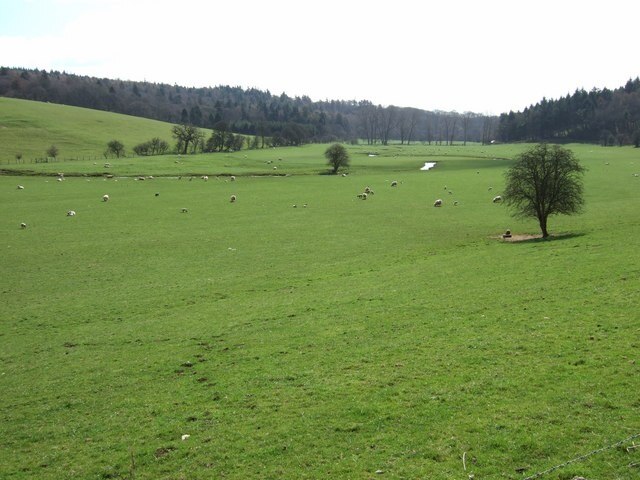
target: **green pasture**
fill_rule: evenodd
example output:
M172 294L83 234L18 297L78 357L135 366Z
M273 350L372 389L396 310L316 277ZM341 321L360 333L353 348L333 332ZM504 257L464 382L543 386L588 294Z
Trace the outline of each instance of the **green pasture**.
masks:
M582 215L550 219L551 239L506 243L499 236L508 228L517 234L537 234L537 223L513 220L504 206L490 201L503 187L503 172L526 145L348 147L353 164L346 177L325 175L324 144L295 148L180 157L112 160L108 171L88 160L24 166L29 172L0 176L0 238L2 242L0 305L0 477L4 479L117 478L135 479L428 478L522 479L640 432L640 383L639 246L640 154L637 149L570 145L588 169L585 179L586 209ZM540 477L553 479L636 478L640 452L628 442ZM367 185L376 192L365 201L355 198ZM427 173L418 169L428 160L438 165ZM64 182L45 174L59 171L66 173ZM437 197L445 200L442 209L431 206Z
M15 166L16 154L22 153L22 162L17 166L28 169L32 160L46 158L46 152L52 144L59 148L59 160L81 158L93 161L104 162L104 153L110 140L119 140L124 144L127 152L133 153L133 147L157 136L173 145L174 141L171 136L171 124L153 120L113 113L70 106L17 99L0 97L0 169L5 165Z

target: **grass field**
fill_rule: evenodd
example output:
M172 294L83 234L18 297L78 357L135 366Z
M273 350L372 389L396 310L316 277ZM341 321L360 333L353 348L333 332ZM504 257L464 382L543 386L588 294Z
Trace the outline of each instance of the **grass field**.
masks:
M588 170L585 179L586 207L583 215L550 219L551 240L507 243L497 237L509 227L514 233L537 233L536 223L513 221L505 207L490 201L503 187L503 172L523 145L448 147L349 147L353 165L347 177L324 175L323 145L299 148L112 162L110 181L93 161L27 165L29 175L0 175L0 236L2 244L0 307L0 477L6 479L115 478L140 479L353 478L522 479L640 432L640 384L639 246L640 154L636 149L570 145ZM637 479L640 453L629 441L542 476L554 479ZM364 202L355 198L367 185L376 192ZM35 174L64 171L66 181ZM419 170L424 162L435 160L438 166L426 173ZM155 180L135 181L139 174L154 175ZM445 200L441 209L431 207L436 197Z
M107 143L112 140L120 140L125 146L128 153L133 153L133 147L154 137L158 137L172 144L171 124L163 122L119 114L63 105L0 97L0 169L3 165L16 163L16 154L22 154L22 164L27 167L35 159L45 158L47 149L52 145L58 146L60 159L81 158L104 160L103 153L107 148Z

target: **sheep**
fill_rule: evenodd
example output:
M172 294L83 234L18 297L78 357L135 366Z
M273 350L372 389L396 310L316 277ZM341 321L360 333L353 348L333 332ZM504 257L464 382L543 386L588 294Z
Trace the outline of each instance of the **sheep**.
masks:
M498 203L502 202L503 199L502 198L499 194L498 196L495 196L492 201L494 203Z
M459 201L458 203L458 201L454 201L453 205L456 206L458 206Z
M136 179L136 180L141 181L143 181L147 179L143 176L138 176Z
M17 188L19 190L23 190L24 188L24 186L22 185L18 185Z
M391 182L391 187L396 187L398 184L399 183L395 180Z
M186 208L182 208L181 211L181 213L188 213L188 209Z
M433 206L436 207L441 207L443 203L443 201L442 199L438 199L434 202Z
M64 180L62 178L58 177L57 180L58 182L62 182Z
M236 202L237 198L236 195L231 195L230 200L231 204L232 203Z
M277 166L273 166L273 170L277 170Z
M303 203L303 208L307 208L308 205L305 203L304 205Z
M512 236L511 232L510 230L506 230L506 232L501 236L504 238L511 238Z
M369 186L367 186L366 188L365 186L364 193L365 193L369 194L371 190Z
M69 216L75 216L76 214L77 213L73 210L69 210L66 215Z
M230 178L231 181L235 181L236 179L236 177L232 175Z
M108 194L106 194L102 196L102 201L105 202L109 201L109 197L110 198Z
M23 222L20 225L20 226L22 229L26 229L27 228L27 224Z
M292 207L294 208L297 208L297 205L295 204L294 203Z
M492 189L491 185L488 189L488 191L491 191Z
M347 177L347 174L346 173L342 173L341 177L342 176L343 177Z
M208 181L208 177L207 175L203 175L201 178L205 181Z

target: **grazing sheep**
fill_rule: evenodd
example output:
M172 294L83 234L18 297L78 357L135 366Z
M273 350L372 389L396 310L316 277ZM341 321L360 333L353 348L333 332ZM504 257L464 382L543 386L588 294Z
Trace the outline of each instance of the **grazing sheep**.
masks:
M297 205L295 204L293 204L293 208L297 208Z
M365 193L369 194L371 190L369 186L367 186L366 188L365 186L364 193Z
M454 193L450 190L449 189L448 194L452 195L450 194L452 194Z
M230 178L231 181L235 181L236 179L236 177L232 175Z
M305 203L304 205L303 203L303 208L307 208L308 205Z
M58 177L57 180L58 182L62 182L63 180L63 178Z
M136 180L141 181L142 181L146 180L144 176L140 176L136 178Z
M456 206L458 206L458 201L454 201L453 205Z
M187 213L188 211L188 209L186 208L182 208L181 211L181 213Z
M391 182L391 187L396 187L398 184L398 182L394 180L394 181Z
M20 190L24 189L24 186L23 185L19 185L18 184L17 189Z
M108 194L106 194L102 196L102 201L105 202L109 201L109 197L110 198Z
M443 203L443 201L442 199L438 199L434 202L433 206L436 207L441 207Z
M506 230L506 232L501 236L504 238L511 238L512 236L511 232L510 230Z
M277 170L277 166L273 166L273 170Z
M499 194L498 196L495 196L492 201L494 203L498 203L502 202L503 199L502 198Z
M231 203L237 202L236 201L237 198L236 195L231 195L230 200Z
M72 210L69 210L66 215L69 216L75 216L76 214L76 212Z
M347 177L347 174L346 173L342 173L341 177L342 176L343 177Z
M492 187L490 187L489 186L488 191L491 191L492 189Z
M639 174L638 173L634 173L633 176L635 177L639 177Z
M23 223L20 224L20 226L22 229L26 229L27 228L27 224L23 222Z
M208 177L207 175L203 175L201 178L205 181L208 181Z

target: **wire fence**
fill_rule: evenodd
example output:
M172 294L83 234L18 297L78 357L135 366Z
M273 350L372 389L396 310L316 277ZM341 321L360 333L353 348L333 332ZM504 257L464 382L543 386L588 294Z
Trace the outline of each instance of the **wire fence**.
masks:
M561 468L568 466L568 465L582 461L590 457L610 449L615 448L630 442L635 439L640 437L640 433L629 436L624 439L597 449L587 453L583 454L564 462L525 478L522 480L533 480L541 477ZM635 466L635 464L631 464L630 466Z

